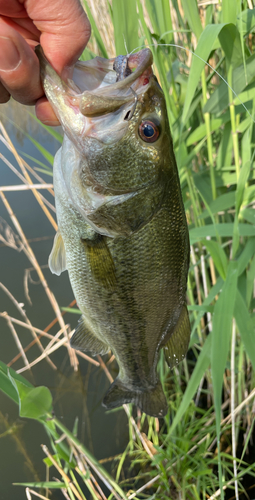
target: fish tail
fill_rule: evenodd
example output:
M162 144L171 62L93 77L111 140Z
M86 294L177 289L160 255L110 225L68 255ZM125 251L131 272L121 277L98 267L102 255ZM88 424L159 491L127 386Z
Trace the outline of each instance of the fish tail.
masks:
M111 385L104 398L102 404L108 409L112 409L128 403L133 403L148 415L156 417L164 417L168 411L167 403L160 380L158 381L155 387L146 391L136 391L128 388L117 378Z

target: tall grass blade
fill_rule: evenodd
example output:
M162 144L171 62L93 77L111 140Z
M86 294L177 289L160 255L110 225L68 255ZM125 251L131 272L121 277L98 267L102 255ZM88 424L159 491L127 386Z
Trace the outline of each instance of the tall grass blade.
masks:
M250 359L254 370L255 368L255 344L254 340L255 334L255 325L254 316L252 317L249 313L247 307L243 298L239 290L237 291L236 300L234 314L238 328L240 332L241 337L245 347L245 350Z
M51 166L53 166L54 158L54 156L49 153L46 148L43 147L38 141L28 134L27 135L27 136L30 140L36 147L47 161L49 162Z
M206 247L210 254L212 258L217 270L219 274L224 280L226 279L228 264L228 260L226 254L218 242L211 240L203 240L203 245Z
M201 307L201 311L198 315L192 327L191 336L191 344L192 346L193 335L194 337L195 333L200 321L204 314L204 309L202 308L209 306L216 296L220 291L222 288L224 282L222 278L218 278L217 282L215 284L210 290L209 294L208 295L203 302L202 306Z
M92 14L89 7L87 0L82 0L84 4L87 15L90 22L93 34L94 35L100 52L103 58L108 58L108 56L102 38L98 29L96 23Z
M139 47L138 28L138 17L136 7L136 0L128 0L128 2L125 0L113 0L112 5L114 32L116 51L117 55L121 54L124 55L130 52L137 47Z
M196 364L185 391L182 397L181 403L177 411L173 421L168 432L167 439L171 439L172 434L181 420L192 400L197 389L204 374L210 363L210 355L212 343L212 335L209 335L206 340L196 362Z
M205 65L205 61L207 61L214 46L214 44L220 32L223 28L225 24L219 24L217 25L210 25L206 26L199 39L197 47L193 56L189 76L186 96L183 109L182 118L182 123L185 124L190 106L196 90L202 71Z
M216 303L214 312L213 321L212 341L211 364L214 397L214 401L216 417L216 423L218 450L219 484L221 491L221 498L224 499L223 493L222 468L220 453L220 432L221 410L222 396L223 376L225 369L228 355L230 348L230 341L232 329L232 323L234 311L237 287L238 267L238 263L235 261L230 261L226 280L219 298Z
M198 40L203 30L198 10L198 8L196 0L183 0L182 3L183 8L185 16L191 29L194 33Z
M255 71L255 53L246 60L247 80L246 79L243 64L234 69L232 75L232 87L234 91L237 95L241 93L247 85L253 80ZM207 102L204 107L204 112L215 113L221 113L228 106L229 100L228 88L225 82L222 82L215 90L210 98Z
M53 127L48 126L42 123L33 113L29 113L30 117L34 120L44 129L52 136L61 144L62 144L63 140L63 135L60 133Z
M233 239L233 249L232 247L233 256L235 256L238 248L239 246L239 230L238 219L239 213L243 199L244 195L245 186L249 176L250 170L250 162L246 162L242 167L238 181L237 185L236 194L236 204L235 208L236 208L234 224Z
M165 43L173 43L173 33L170 32L173 30L170 8L170 4L169 0L146 0L146 5L149 16L155 33L159 35L163 38Z
M235 0L222 0L222 22L229 22L235 24L236 24L236 22L238 11L239 2Z
M223 223L219 224L214 224L216 225L209 224L205 226L190 229L190 240L192 245L198 242L202 239L204 239L208 236L212 237L216 237L218 235L221 237L233 237L234 223ZM239 223L238 227L240 236L255 236L255 227L249 224Z

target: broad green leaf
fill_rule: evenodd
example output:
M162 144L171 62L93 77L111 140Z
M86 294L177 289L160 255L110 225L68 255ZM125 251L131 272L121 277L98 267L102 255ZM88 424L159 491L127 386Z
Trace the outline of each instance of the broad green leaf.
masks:
M189 233L190 237L191 245L201 240L206 238L208 236L212 237L216 237L216 229L219 237L232 237L233 235L234 223L224 223L220 224L209 224L205 226L200 227L191 229ZM255 236L255 227L249 224L239 223L238 228L239 226L239 232L240 236Z
M226 24L220 32L219 37L220 42L225 54L226 59L229 66L231 65L232 69L242 64L243 62L242 45L241 47L240 35L238 30L234 24ZM232 3L236 3L233 0Z
M52 409L52 397L50 392L48 388L42 386L34 388L35 387L29 387L21 381L16 379L9 373L9 378L17 392L19 401L19 413L21 417L33 418L38 420L46 418Z
M188 111L193 98L203 69L205 65L205 61L209 58L214 42L217 38L221 30L224 26L224 24L214 24L206 26L199 39L197 47L193 56L189 77L187 88L187 92L183 110L182 119L182 123L185 124L186 123ZM189 3L189 0L186 1Z
M139 47L138 28L138 22L139 20L136 9L136 0L128 0L128 2L125 0L113 0L112 5L114 33L116 52L117 55L129 53L135 48Z
M241 293L237 290L236 300L235 305L234 314L239 331L243 342L245 347L245 350L249 357L253 366L254 371L255 369L255 325L249 313L246 305Z
M222 0L222 22L227 22L235 24L236 22L238 11L239 2L236 0Z
M220 275L224 280L226 279L228 264L228 260L226 254L218 242L210 240L203 240L203 245L207 248Z
M9 373L11 374L12 378L17 380L21 382L28 387L33 387L25 378L18 374L12 369L8 367L7 366L7 365L0 361L0 390L1 390L16 403L18 404L19 400L17 392L14 387L9 377Z
M17 393L15 390L8 377L0 368L0 390L9 397L16 403L18 404L19 400L18 399Z

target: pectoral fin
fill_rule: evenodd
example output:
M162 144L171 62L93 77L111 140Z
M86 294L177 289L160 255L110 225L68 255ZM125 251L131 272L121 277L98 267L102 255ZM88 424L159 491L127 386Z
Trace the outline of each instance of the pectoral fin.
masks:
M178 322L170 338L167 343L164 347L164 353L166 361L169 367L172 368L184 359L185 356L188 349L190 337L190 325L187 307L185 304L182 309Z
M96 236L93 240L87 239L82 239L87 257L90 264L91 271L94 277L100 284L106 288L113 288L116 284L115 266L109 249L106 241L105 237L97 233Z
M70 343L73 348L78 350L85 351L90 351L92 354L94 356L98 354L102 355L107 353L109 351L109 347L105 344L99 339L90 331L86 320L84 316L81 316L74 334L73 335Z
M52 251L51 252L48 261L49 267L52 273L58 275L59 275L64 271L66 270L66 254L63 240L61 235L59 231L57 231L57 232L54 239Z

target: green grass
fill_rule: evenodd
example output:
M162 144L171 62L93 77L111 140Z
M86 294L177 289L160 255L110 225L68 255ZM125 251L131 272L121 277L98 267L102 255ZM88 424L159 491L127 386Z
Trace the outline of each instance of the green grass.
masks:
M255 8L248 10L252 2L224 0L218 5L211 4L198 10L196 0L173 0L170 5L169 0L115 0L102 2L107 6L109 19L104 21L113 31L117 55L149 44L154 56L155 68L165 95L191 240L191 262L187 292L192 332L188 358L173 373L169 373L162 356L158 369L169 400L169 412L160 427L157 420L143 415L138 420L141 431L146 432L150 454L144 447L138 433L135 439L131 438L123 455L113 462L113 473L117 478L111 484L121 498L153 498L189 499L224 498L226 488L233 490L233 498L243 494L243 478L255 476L255 467L245 462L250 456L238 453L238 442L248 452L254 421L253 399L255 358L255 305L254 290L255 268L255 216L254 125L255 65L254 46ZM74 453L71 465L67 458L73 446L82 457L81 445L68 430L63 429L67 438L65 452L54 444L56 429L63 432L55 418L50 421L44 419L43 424L50 436L56 460L72 479L77 492L80 488L76 478L80 473L92 499L96 497L85 473L81 472ZM108 42L101 33L102 18L93 18L90 2L84 2L93 30L91 44L84 54L90 58L93 51L106 57ZM20 404L20 389L9 384L5 371L1 378L2 389ZM71 499L79 498L65 479L65 485ZM87 454L108 481L109 477L93 457ZM148 483L150 488L134 493ZM114 498L114 494L109 491L107 498ZM131 436L133 425L129 417ZM80 498L85 498L85 494L80 492ZM78 466L75 475L70 474ZM53 487L44 483L44 488ZM27 411L31 411L29 400Z

